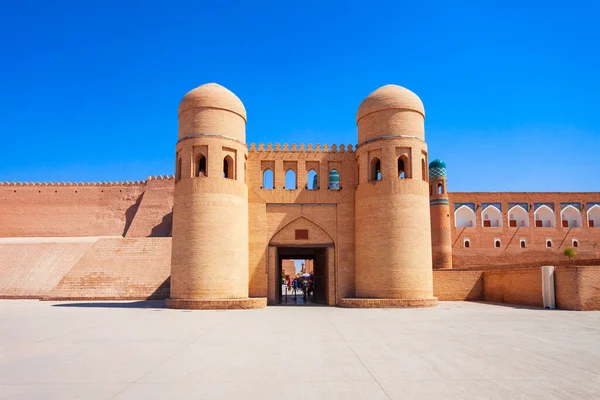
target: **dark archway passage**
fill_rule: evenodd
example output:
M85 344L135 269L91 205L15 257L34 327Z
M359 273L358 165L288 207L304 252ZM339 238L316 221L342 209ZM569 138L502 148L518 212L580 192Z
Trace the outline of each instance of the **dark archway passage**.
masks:
M333 247L277 247L277 254L275 258L275 266L272 270L274 274L269 280L275 280L279 283L270 286L274 288L276 292L271 295L269 304L294 305L324 305L331 304L330 300L331 295L330 284L333 284L333 277L329 277L328 251L333 252ZM313 260L313 271L312 278L314 291L310 296L301 291L297 291L294 297L292 290L285 292L285 286L282 281L282 265L284 260Z

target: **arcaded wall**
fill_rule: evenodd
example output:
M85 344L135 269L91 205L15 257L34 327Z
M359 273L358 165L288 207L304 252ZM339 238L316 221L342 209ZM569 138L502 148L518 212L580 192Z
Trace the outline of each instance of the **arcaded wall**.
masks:
M455 268L477 268L482 266L503 265L509 267L516 264L533 263L555 265L568 260L563 254L564 247L573 247L573 240L577 240L576 259L600 259L600 227L589 227L587 213L592 204L600 202L600 192L582 193L554 193L492 192L488 193L474 192L453 192L449 193L452 232L453 262ZM571 203L579 206L582 220L582 227L562 227L561 215L561 204ZM502 217L502 227L483 227L482 207L489 203L500 203ZM475 209L475 223L473 227L456 228L455 212L458 206L465 203L472 204ZM534 212L536 204L550 204L554 209L554 227L535 227ZM528 227L509 227L508 211L515 203L527 206ZM552 239L552 248L546 248L546 239ZM497 239L502 243L498 249L493 245ZM466 249L464 242L468 238L471 246ZM521 248L521 240L525 241L527 247Z
M492 271L484 271L483 283L484 301L539 307L543 307L542 284L542 273L541 268L533 268L529 269L502 270Z
M600 266L559 266L555 270L556 304L557 308L575 310L600 310Z

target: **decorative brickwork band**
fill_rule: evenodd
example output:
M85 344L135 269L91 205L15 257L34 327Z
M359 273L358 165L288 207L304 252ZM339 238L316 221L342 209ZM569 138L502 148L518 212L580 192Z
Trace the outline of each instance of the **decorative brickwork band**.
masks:
M476 208L474 203L459 202L455 202L454 205L454 207L455 211L459 209L460 207L465 206L469 208L473 211L475 212Z
M502 211L502 204L498 202L493 202L491 203L482 203L482 210L485 210L487 207L492 206L496 208L500 211Z
M554 203L546 202L548 203L534 203L534 211L537 211L541 206L545 206L549 207L553 212L554 210Z
M513 207L518 206L522 207L525 211L529 211L529 204L527 203L509 202L508 205L509 212Z
M249 152L269 152L273 151L296 152L311 152L348 153L352 153L354 152L352 143L347 146L343 144L339 145L334 144L330 147L326 144L322 145L316 144L313 149L313 144L304 145L306 144L292 144L291 146L286 143L282 145L278 143L274 145L272 143L268 143L266 147L262 142L257 147L256 143L251 143L249 146Z
M569 206L571 206L575 208L580 211L582 210L582 204L579 202L561 202L560 204L560 208L561 212L565 208Z
M444 198L437 198L439 199L434 199L430 200L430 205L432 206L449 205L449 203L448 199Z

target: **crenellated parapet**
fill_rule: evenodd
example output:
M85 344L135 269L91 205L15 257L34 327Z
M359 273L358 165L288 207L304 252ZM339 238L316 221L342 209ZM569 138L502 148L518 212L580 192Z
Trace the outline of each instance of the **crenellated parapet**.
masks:
M248 158L256 160L282 160L289 161L312 160L335 160L342 161L355 159L355 154L353 144L345 145L311 144L274 144L269 143L265 145L262 143L258 144L252 143L249 147Z
M273 151L294 152L334 152L332 153L340 152L342 153L347 152L354 153L353 144L346 145L342 144L339 146L335 144L331 145L331 147L327 144L322 145L317 143L313 148L313 144L291 144L291 146L286 143L282 145L278 143L274 144L268 143L265 147L265 143L260 143L257 147L256 143L251 143L249 147L249 152L262 152L266 151L269 152Z
M7 182L0 182L0 187L100 187L123 186L138 186L147 184L148 181L153 180L174 180L174 175L160 175L156 176L149 176L147 180L127 181L80 182Z

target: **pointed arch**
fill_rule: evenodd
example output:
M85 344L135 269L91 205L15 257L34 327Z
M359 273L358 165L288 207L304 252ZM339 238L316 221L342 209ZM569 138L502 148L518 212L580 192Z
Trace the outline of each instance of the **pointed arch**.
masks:
M201 152L198 152L195 157L194 162L194 176L197 177L203 177L207 176L207 159L205 155Z
M487 227L503 227L502 220L502 213L497 207L493 205L489 205L481 212L482 218L482 226ZM489 221L489 225L487 225L486 221Z
M582 216L580 211L572 205L568 205L563 208L560 215L563 228L564 227L582 227Z
M469 207L465 205L463 205L457 209L454 214L455 218L455 227L463 228L464 227L474 227L476 223L476 215L474 211Z
M397 162L397 170L398 178L401 179L408 178L408 174L406 169L407 165L406 158L403 154L402 156L398 157Z
M269 190L274 188L274 176L273 171L269 168L265 168L263 172L263 181L262 188L265 189L269 189Z
M338 172L336 169L332 169L329 173L329 187L328 185L329 190L340 190L340 177Z
M307 180L306 189L311 190L317 190L319 187L318 179L318 175L316 171L314 169L310 169L307 174Z
M529 216L526 210L522 206L518 205L515 205L509 209L508 213L509 227L529 227Z
M587 212L588 221L588 225L589 227L600 228L600 205L596 204L589 208Z
M428 180L428 176L426 162L424 158L422 158L421 161L421 166L422 180L427 182Z
M276 246L293 244L296 242L295 235L295 229L309 229L309 240L302 240L302 244L319 244L321 245L334 244L335 242L332 236L324 229L312 220L304 216L300 216L293 219L275 232L269 242L269 246Z
M546 205L542 205L534 212L535 226L538 227L555 227L555 213L551 208Z
M297 176L295 170L291 168L286 171L285 176L285 184L284 188L288 190L293 190L297 189Z

